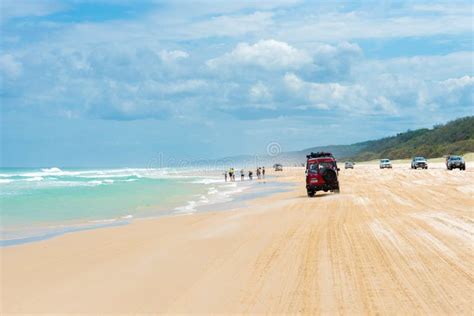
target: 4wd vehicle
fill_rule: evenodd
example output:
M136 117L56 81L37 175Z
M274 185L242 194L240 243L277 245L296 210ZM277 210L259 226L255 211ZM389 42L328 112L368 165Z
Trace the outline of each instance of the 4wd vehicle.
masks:
M280 164L274 164L273 166L275 171L283 171L283 166Z
M352 162L347 161L346 163L345 161L345 169L354 169L354 163Z
M423 157L414 157L412 160L411 164L411 168L414 169L422 168L423 169L428 169L428 165L427 160Z
M307 155L306 172L306 184L307 194L309 197L313 197L317 191L332 192L339 193L338 171L339 171L336 160L331 153L323 152L313 153Z
M383 169L387 168L392 169L392 164L390 160L388 159L382 159L381 158L379 166L381 170L382 169Z
M455 156L451 155L450 157L449 155L446 161L446 165L448 170L452 170L453 169L458 168L461 170L465 170L465 163L464 159L460 156Z

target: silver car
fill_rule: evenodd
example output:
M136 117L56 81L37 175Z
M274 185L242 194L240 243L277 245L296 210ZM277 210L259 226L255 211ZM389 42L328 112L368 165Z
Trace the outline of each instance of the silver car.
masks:
M417 169L419 168L424 169L428 169L428 164L427 160L423 157L414 157L412 160L411 164L411 168L413 169Z
M392 168L392 164L390 160L388 159L381 159L380 162L379 166L381 170L382 169L388 168L390 169Z

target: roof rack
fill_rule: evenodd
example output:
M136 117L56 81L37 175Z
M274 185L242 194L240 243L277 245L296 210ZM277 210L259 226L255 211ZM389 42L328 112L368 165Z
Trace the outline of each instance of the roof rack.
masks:
M311 152L310 154L306 156L308 159L313 158L328 157L333 158L335 157L331 154L333 153L325 152L315 152L317 153Z

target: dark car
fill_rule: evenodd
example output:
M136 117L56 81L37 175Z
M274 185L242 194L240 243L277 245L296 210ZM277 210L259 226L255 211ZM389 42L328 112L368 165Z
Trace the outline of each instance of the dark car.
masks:
M336 160L331 153L322 152L307 154L306 173L306 184L307 194L309 197L313 197L317 191L332 192L339 193L340 191L338 177L339 167L338 169Z
M466 166L465 167L465 162L462 156L448 156L446 163L447 169L450 170L458 168L461 170L465 170Z

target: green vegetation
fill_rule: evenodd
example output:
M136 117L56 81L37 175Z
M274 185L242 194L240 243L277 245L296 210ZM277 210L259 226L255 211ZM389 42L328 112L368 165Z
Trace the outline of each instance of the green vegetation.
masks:
M421 129L400 133L395 136L373 141L369 141L352 145L363 149L358 152L347 157L356 161L364 161L386 157L392 159L398 159L409 158L418 155L428 157L426 158L439 157L449 154L462 154L474 151L474 117L470 116L451 121L444 125L437 125L430 129Z
M395 159L406 159L415 156L423 156L427 158L440 157L450 154L457 154L462 155L469 152L474 152L474 116L467 116L469 117L460 118L442 125L437 125L430 129L425 128L397 134L396 136L388 137L377 140L363 142L350 145L330 146L317 147L306 149L298 153L305 154L314 151L328 151L333 153L338 159L342 159L356 161L366 161L384 158Z

